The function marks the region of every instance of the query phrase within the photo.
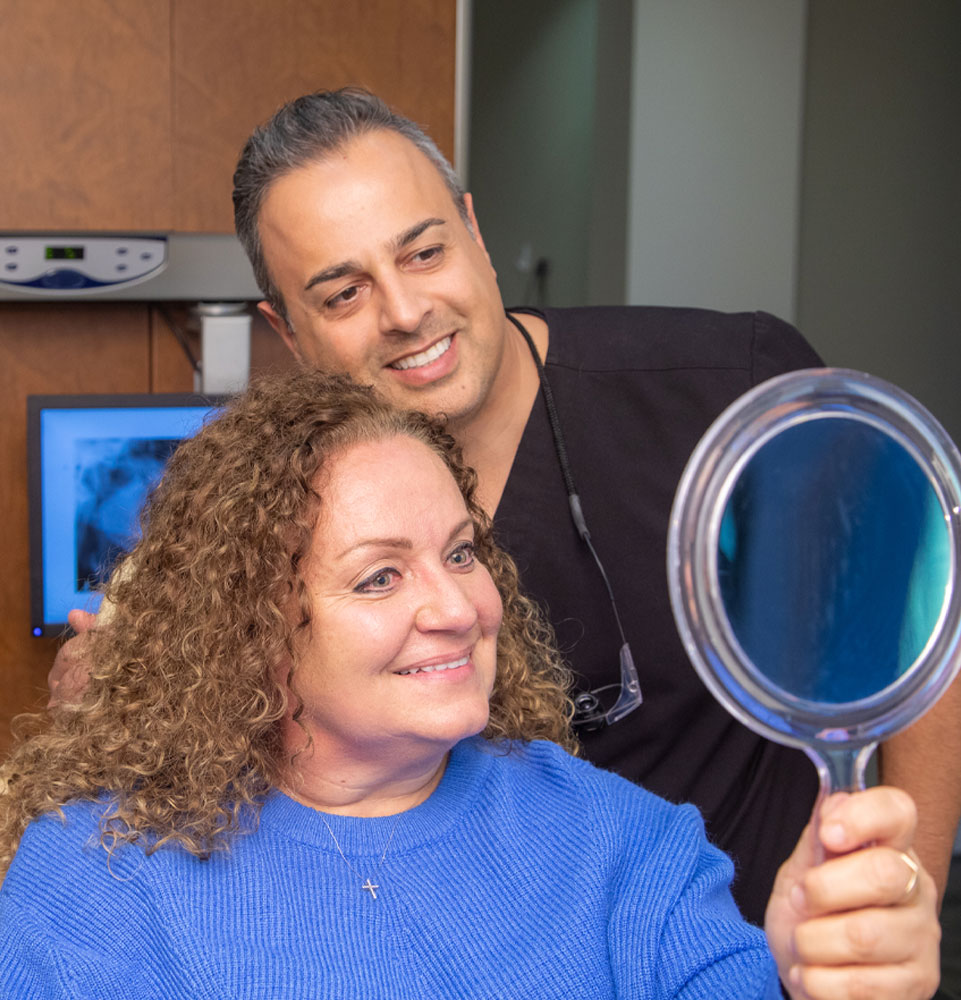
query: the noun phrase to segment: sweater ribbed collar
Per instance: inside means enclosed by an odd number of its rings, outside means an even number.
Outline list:
[[[344,852],[350,856],[380,855],[393,830],[390,852],[394,855],[424,846],[445,836],[451,828],[465,817],[482,794],[496,756],[504,752],[504,748],[493,745],[478,736],[460,742],[451,749],[441,782],[427,800],[403,814],[398,823],[396,815],[379,817],[355,817],[319,812],[294,800],[278,790],[271,793],[261,810],[260,825],[263,831],[336,852],[330,833],[332,831]]]

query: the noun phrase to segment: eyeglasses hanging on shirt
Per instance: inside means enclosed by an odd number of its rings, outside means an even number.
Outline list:
[[[618,721],[642,704],[642,696],[635,664],[625,635],[609,578],[593,545],[570,469],[563,437],[552,392],[543,363],[529,333],[522,323],[510,313],[505,314],[522,335],[528,346],[536,366],[560,469],[563,478],[572,519],[578,534],[586,546],[599,570],[608,594],[621,641],[619,656],[620,666],[620,682],[578,693],[574,698],[575,712],[572,725],[585,731],[593,731]],[[619,687],[617,698],[610,709],[604,709],[601,696]]]

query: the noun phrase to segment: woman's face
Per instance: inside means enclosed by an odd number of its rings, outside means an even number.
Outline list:
[[[305,707],[300,718],[314,736],[315,755],[349,755],[351,759],[391,759],[396,755],[445,752],[456,742],[485,728],[496,668],[496,641],[502,615],[501,601],[489,573],[473,554],[473,526],[459,489],[443,461],[424,444],[404,435],[355,445],[330,459],[318,483],[322,504],[304,577],[313,611],[310,638],[299,654],[294,686]]]

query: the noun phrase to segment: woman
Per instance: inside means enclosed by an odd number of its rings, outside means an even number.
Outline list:
[[[518,594],[514,567],[497,548],[451,439],[426,416],[394,412],[348,381],[305,372],[257,385],[176,454],[149,507],[132,574],[116,574],[107,592],[114,611],[92,637],[94,670],[82,703],[20,741],[5,766],[0,834],[7,873],[0,895],[0,997],[614,997],[778,997],[778,975],[761,931],[742,922],[729,896],[730,862],[707,844],[695,809],[672,806],[571,756],[566,675],[532,606]],[[818,832],[828,849],[844,852],[874,839],[878,845],[813,868],[816,835],[809,830],[784,870],[767,918],[770,945],[792,997],[838,996],[849,975],[860,976],[877,997],[924,997],[936,986],[937,934],[931,881],[908,854],[914,821],[906,797],[883,789],[830,802]]]

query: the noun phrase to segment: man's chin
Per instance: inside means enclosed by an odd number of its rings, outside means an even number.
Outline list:
[[[451,420],[456,420],[471,409],[469,400],[465,399],[467,388],[455,385],[451,376],[427,382],[412,382],[393,378],[380,378],[374,387],[385,399],[397,408],[414,409]]]

